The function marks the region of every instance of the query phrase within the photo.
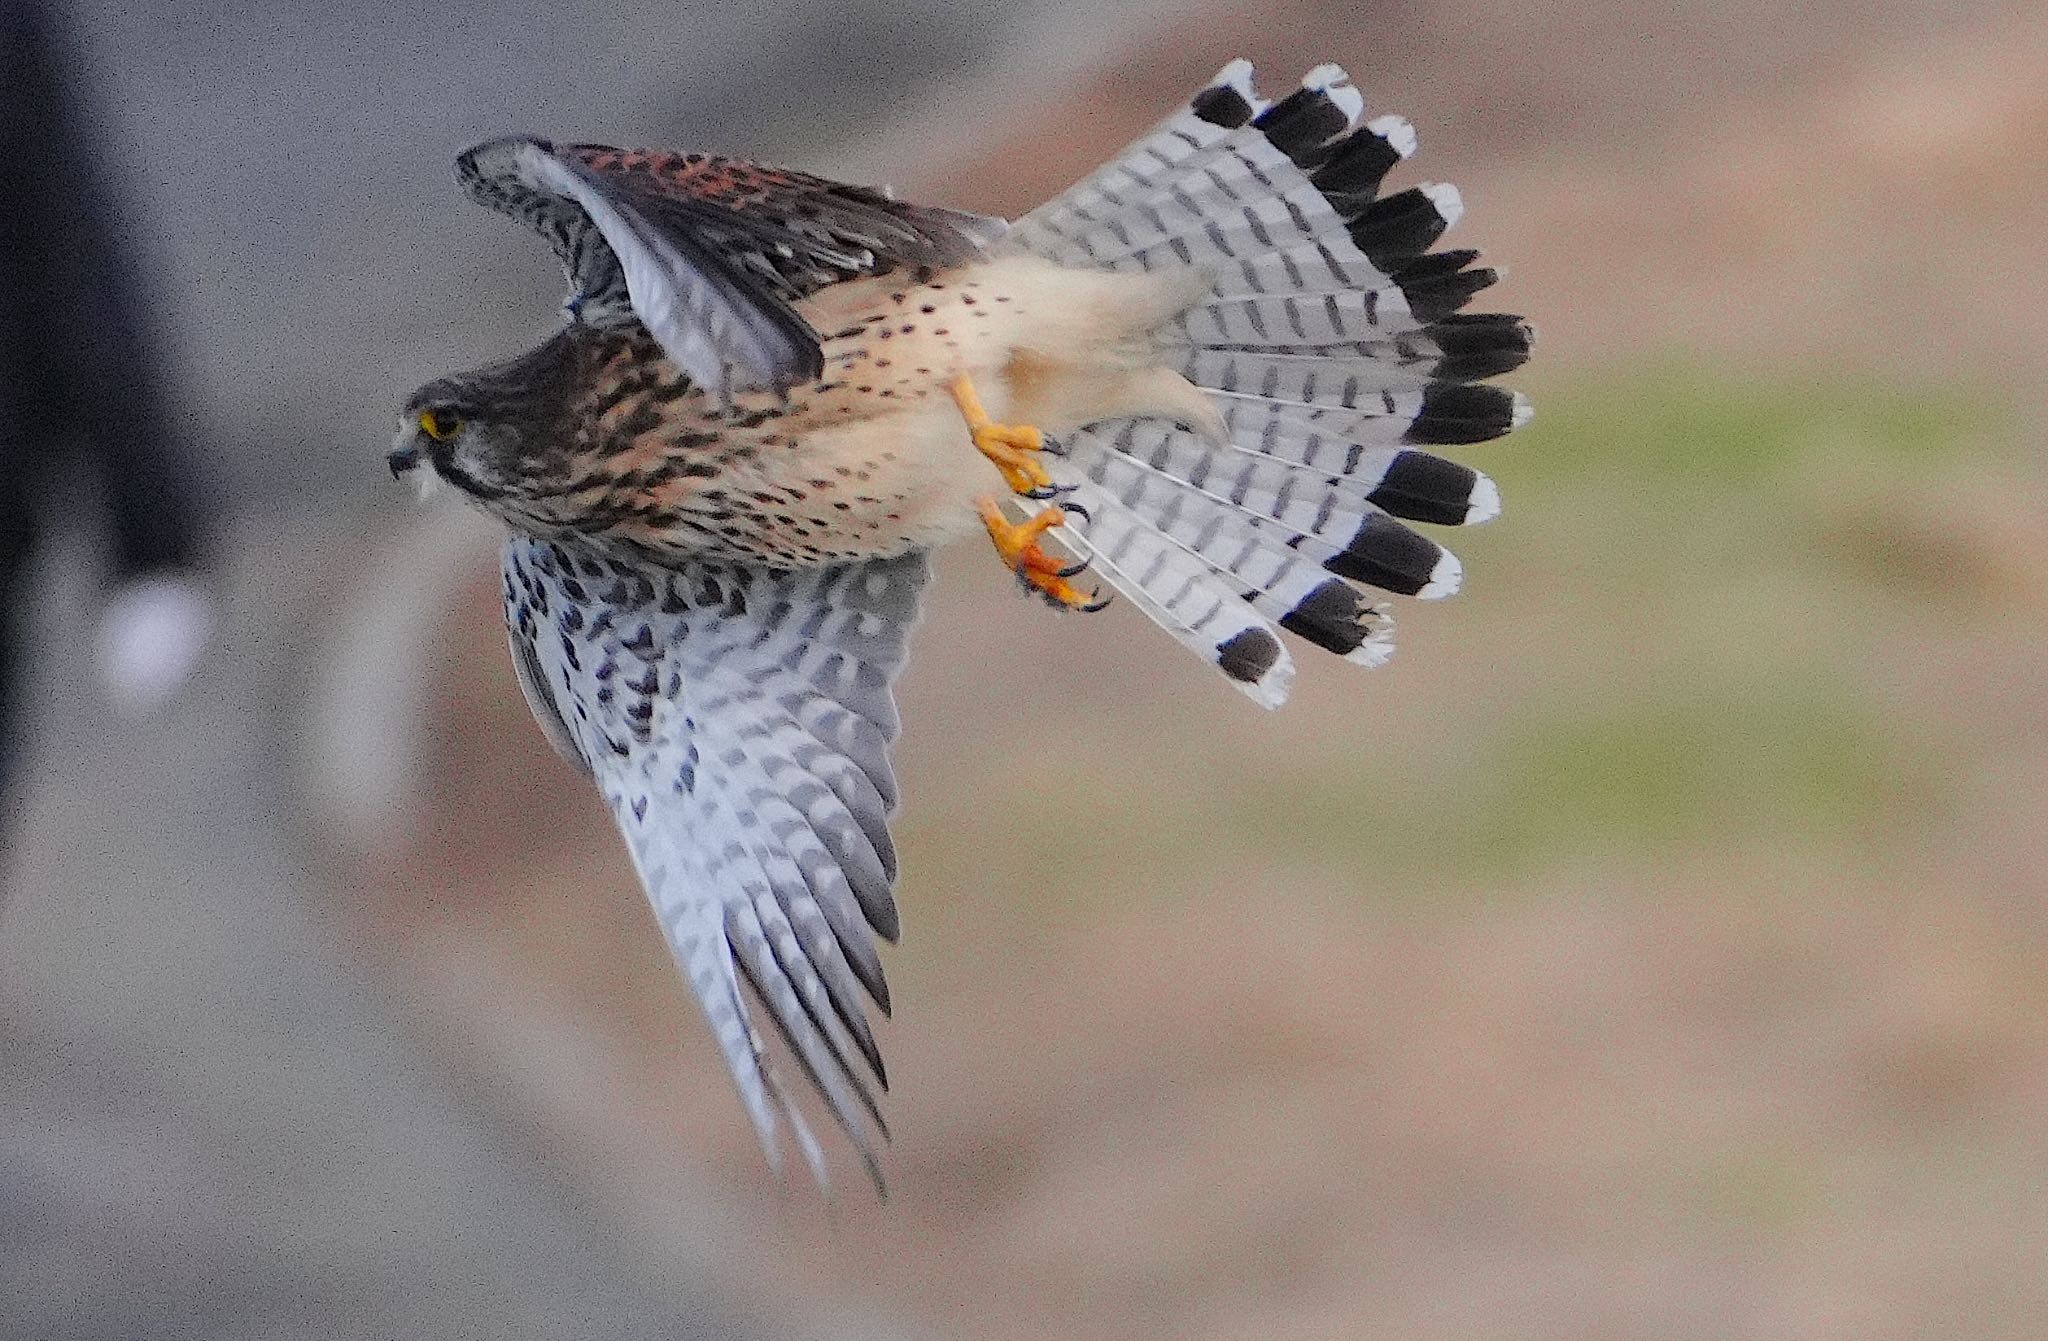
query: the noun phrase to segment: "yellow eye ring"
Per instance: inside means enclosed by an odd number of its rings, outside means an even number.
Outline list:
[[[461,432],[464,422],[460,416],[444,410],[427,409],[420,412],[418,419],[421,429],[432,439],[438,442],[448,441]]]

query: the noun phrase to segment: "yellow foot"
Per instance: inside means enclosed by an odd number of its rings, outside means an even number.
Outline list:
[[[1053,488],[1052,478],[1036,455],[1044,449],[1044,435],[1036,427],[996,424],[985,411],[969,378],[964,374],[954,379],[950,389],[969,428],[975,445],[997,468],[1010,488],[1018,494],[1041,496]]]
[[[1084,592],[1069,581],[1087,565],[1067,565],[1041,547],[1038,537],[1067,520],[1066,510],[1050,506],[1022,524],[1008,522],[996,497],[978,499],[978,509],[998,554],[1028,590],[1035,591],[1057,607],[1087,611],[1100,609],[1108,603],[1098,592]]]

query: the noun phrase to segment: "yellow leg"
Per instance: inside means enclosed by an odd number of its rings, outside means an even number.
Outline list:
[[[962,374],[951,383],[950,390],[967,424],[976,447],[994,463],[1011,489],[1018,494],[1036,494],[1051,487],[1053,480],[1035,454],[1044,448],[1044,435],[1035,427],[997,424],[988,416],[968,376]]]
[[[1003,514],[1001,503],[991,495],[977,500],[978,509],[998,554],[1029,590],[1035,591],[1062,608],[1086,610],[1100,609],[1104,603],[1096,592],[1084,592],[1067,580],[1078,572],[1039,546],[1039,536],[1067,520],[1067,513],[1059,507],[1048,507],[1024,523],[1010,523]]]

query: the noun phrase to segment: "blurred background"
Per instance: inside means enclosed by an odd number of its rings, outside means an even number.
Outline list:
[[[221,623],[185,692],[153,715],[115,712],[89,673],[97,524],[56,505],[21,598],[33,617],[0,963],[0,1334],[41,1337],[188,1333],[500,1335],[740,1335],[745,1317],[779,1332],[981,1338],[2040,1337],[2048,1324],[2048,567],[2042,399],[2048,336],[2048,13],[2020,0],[1507,4],[816,3],[421,6],[71,1],[53,10],[174,400],[175,448],[203,522]],[[902,945],[889,953],[893,1203],[775,1187],[594,793],[545,749],[506,660],[490,527],[391,488],[380,464],[397,402],[419,382],[523,348],[555,320],[559,277],[542,245],[452,189],[451,153],[502,131],[742,152],[986,212],[1019,213],[1102,160],[1240,53],[1276,88],[1327,59],[1421,131],[1408,180],[1456,180],[1469,206],[1455,237],[1511,271],[1477,306],[1528,313],[1540,330],[1531,428],[1465,455],[1501,482],[1505,516],[1460,542],[1466,593],[1401,615],[1400,654],[1371,676],[1306,656],[1293,703],[1266,715],[1122,606],[1082,620],[1027,603],[979,545],[949,553],[903,689]]]

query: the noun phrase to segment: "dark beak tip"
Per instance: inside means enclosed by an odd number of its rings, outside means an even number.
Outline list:
[[[420,453],[416,448],[402,447],[391,450],[386,457],[387,465],[394,480],[398,480],[419,465]]]

